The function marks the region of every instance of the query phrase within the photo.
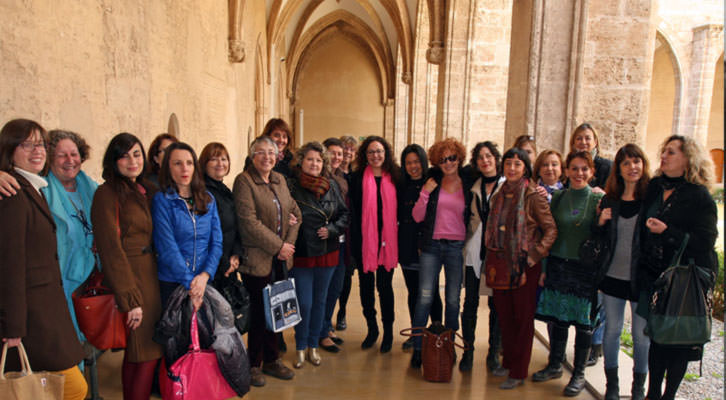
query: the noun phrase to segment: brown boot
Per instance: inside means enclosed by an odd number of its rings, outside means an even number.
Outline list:
[[[251,385],[256,387],[260,387],[265,386],[266,382],[266,380],[260,368],[258,367],[257,367],[250,368],[251,379],[250,382]]]
[[[295,376],[294,371],[284,365],[281,359],[278,359],[273,362],[263,363],[262,370],[263,373],[283,380],[290,380]]]

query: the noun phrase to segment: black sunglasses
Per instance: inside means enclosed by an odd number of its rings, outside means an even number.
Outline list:
[[[443,157],[441,160],[440,164],[444,164],[447,162],[455,162],[458,160],[458,156],[455,154],[454,154],[447,157]]]

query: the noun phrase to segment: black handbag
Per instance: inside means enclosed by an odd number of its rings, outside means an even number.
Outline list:
[[[220,282],[219,286],[219,291],[228,302],[232,310],[235,320],[235,326],[241,335],[247,333],[249,329],[250,313],[250,298],[247,290],[242,282],[240,273],[236,272],[228,277],[223,277]]]
[[[591,236],[582,242],[579,248],[578,253],[580,263],[586,268],[593,273],[598,285],[604,276],[606,271],[605,260],[609,251],[609,242],[607,236],[604,234],[597,234],[593,233]]]

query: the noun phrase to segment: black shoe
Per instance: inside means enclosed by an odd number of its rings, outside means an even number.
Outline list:
[[[633,379],[631,391],[631,400],[644,400],[645,398],[644,385],[647,377],[647,373],[637,373],[633,372]]]
[[[590,353],[587,361],[586,364],[587,367],[591,366],[596,365],[599,358],[602,354],[602,344],[596,344],[598,345],[593,344],[590,350]]]
[[[379,335],[379,331],[377,327],[373,327],[375,328],[369,328],[367,335],[361,345],[362,350],[363,349],[367,349],[372,347],[376,342]]]
[[[462,358],[459,365],[459,370],[463,372],[467,372],[472,370],[473,366],[473,352],[472,350],[468,350],[463,352]]]
[[[277,333],[278,349],[278,350],[280,353],[284,353],[287,351],[287,347],[285,342],[284,337],[282,333]]]
[[[342,338],[335,336],[331,337],[331,336],[328,337],[337,345],[341,345],[345,342],[344,341]]]
[[[336,353],[340,352],[340,348],[338,346],[334,345],[324,345],[322,340],[320,341],[319,342],[319,347],[324,350],[331,353]]]
[[[406,351],[407,350],[412,349],[414,345],[414,339],[413,337],[409,337],[402,345],[402,350]]]
[[[414,349],[410,362],[410,366],[413,368],[420,368],[422,364],[422,361],[421,350],[418,350]]]
[[[380,348],[380,353],[386,353],[390,352],[392,348],[393,336],[392,325],[385,325],[384,328],[384,333],[382,338],[382,342]]]
[[[340,314],[337,316],[337,320],[335,329],[339,331],[342,331],[346,329],[347,327],[346,319],[344,315],[341,316]]]
[[[559,378],[563,375],[563,371],[561,365],[557,366],[557,367],[550,365],[541,370],[536,372],[532,375],[532,382],[542,382],[550,380]]]
[[[568,384],[564,390],[564,395],[568,397],[573,397],[578,395],[583,390],[586,381],[584,375],[585,365],[590,351],[589,347],[580,348],[576,347],[575,350],[575,355],[573,365],[573,371],[572,376]]]
[[[502,367],[499,356],[499,354],[498,350],[491,351],[490,349],[486,359],[486,364],[487,368],[490,372],[498,369]]]

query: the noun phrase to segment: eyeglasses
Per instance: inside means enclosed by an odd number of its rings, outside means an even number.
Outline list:
[[[260,155],[264,156],[273,157],[273,158],[277,156],[277,154],[273,151],[256,151],[258,152],[253,152],[253,157],[256,156]]]
[[[375,150],[368,150],[365,152],[369,155],[380,155],[385,153],[385,150],[379,149]]]
[[[455,154],[454,154],[447,157],[442,158],[439,164],[444,164],[448,162],[455,162],[458,160],[458,156]]]
[[[46,145],[44,141],[33,142],[31,141],[25,141],[19,144],[19,145],[24,151],[29,152],[38,149],[46,150]]]
[[[73,214],[72,217],[77,218],[80,222],[82,226],[85,236],[89,236],[93,234],[92,228],[85,213],[84,214],[83,210],[78,210],[77,214]]]

